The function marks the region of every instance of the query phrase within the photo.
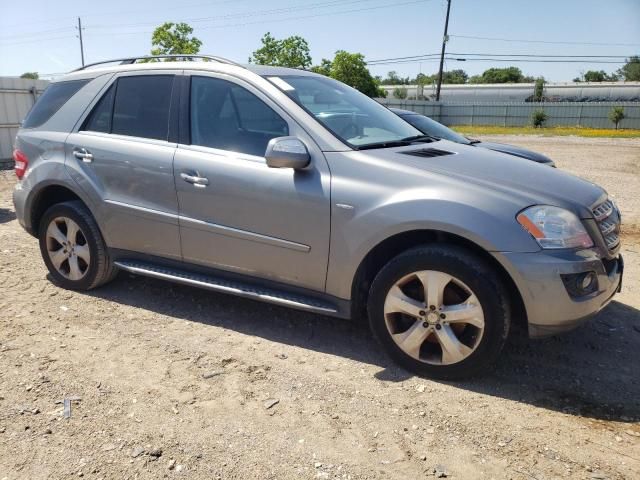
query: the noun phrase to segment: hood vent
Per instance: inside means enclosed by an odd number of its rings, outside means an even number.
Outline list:
[[[411,155],[421,157],[425,157],[429,158],[432,157],[436,157],[450,155],[455,154],[452,152],[446,151],[434,148],[425,148],[423,149],[413,150],[409,151],[405,151],[399,152],[407,155]]]

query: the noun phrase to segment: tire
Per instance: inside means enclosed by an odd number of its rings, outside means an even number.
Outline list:
[[[38,235],[41,253],[44,261],[55,283],[66,289],[87,291],[95,288],[112,280],[117,274],[117,269],[112,263],[105,243],[98,226],[89,210],[81,201],[68,201],[53,205],[44,213],[39,225]],[[73,233],[77,228],[77,233]]]
[[[498,358],[508,336],[510,324],[510,304],[507,291],[495,270],[484,259],[461,247],[433,244],[411,249],[392,259],[379,271],[371,285],[368,300],[369,323],[374,336],[393,360],[406,369],[421,376],[443,379],[460,379],[477,375],[488,370]],[[427,297],[433,297],[436,301],[428,301]]]

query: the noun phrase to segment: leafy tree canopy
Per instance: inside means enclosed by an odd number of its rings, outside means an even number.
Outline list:
[[[333,60],[323,59],[320,65],[311,68],[312,71],[325,75],[342,82],[350,86],[371,97],[378,97],[387,95],[379,87],[379,81],[371,75],[367,67],[363,55],[359,53],[350,53],[343,50],[337,51]]]
[[[20,78],[27,79],[39,79],[39,74],[36,72],[24,72],[20,77]]]
[[[469,83],[493,84],[496,83],[519,83],[532,82],[534,81],[533,77],[523,75],[522,71],[518,67],[513,67],[497,68],[490,68],[486,70],[480,75],[473,76],[469,79]]]
[[[198,38],[192,36],[193,28],[189,25],[185,23],[180,23],[166,22],[154,30],[152,37],[152,46],[151,55],[174,54],[198,54],[202,43]]]
[[[618,74],[626,81],[640,81],[640,56],[633,56],[628,59],[626,64],[618,70]]]
[[[262,47],[252,53],[252,57],[249,58],[249,62],[264,65],[279,66],[293,68],[308,68],[312,63],[308,44],[306,40],[299,36],[292,36],[279,40],[275,38],[268,32],[261,38]]]
[[[597,71],[593,70],[589,70],[580,77],[574,79],[575,82],[594,82],[617,81],[619,77],[614,73],[608,74],[603,70]]]

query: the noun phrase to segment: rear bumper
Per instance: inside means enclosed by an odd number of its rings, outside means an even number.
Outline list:
[[[602,260],[595,249],[578,251],[542,251],[534,253],[505,253],[501,254],[507,262],[506,266],[522,296],[527,314],[530,337],[535,338],[553,335],[573,329],[606,306],[620,289],[624,264],[621,255],[617,255],[613,260]],[[595,272],[598,283],[597,291],[580,297],[571,297],[562,280],[561,275],[582,273],[589,271]]]
[[[21,226],[29,233],[33,235],[33,232],[30,227],[30,222],[25,218],[26,208],[27,192],[23,187],[22,182],[18,182],[15,187],[13,193],[13,199],[14,209],[16,213],[16,216]]]

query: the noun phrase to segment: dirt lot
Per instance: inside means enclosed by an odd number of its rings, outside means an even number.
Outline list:
[[[414,377],[390,364],[363,326],[124,274],[110,285],[89,293],[66,292],[49,283],[35,240],[22,231],[15,218],[10,197],[14,178],[11,172],[1,172],[0,183],[0,479],[89,478],[294,479],[305,478],[386,479],[428,478],[435,473],[457,479],[640,479],[640,238],[628,233],[624,250],[627,268],[623,293],[595,319],[570,334],[542,341],[512,340],[493,375],[462,383],[437,382]],[[628,223],[640,225],[640,140],[509,137],[508,141],[531,147],[551,155],[560,166],[602,184],[617,197]],[[73,398],[70,418],[64,420],[62,398]]]

